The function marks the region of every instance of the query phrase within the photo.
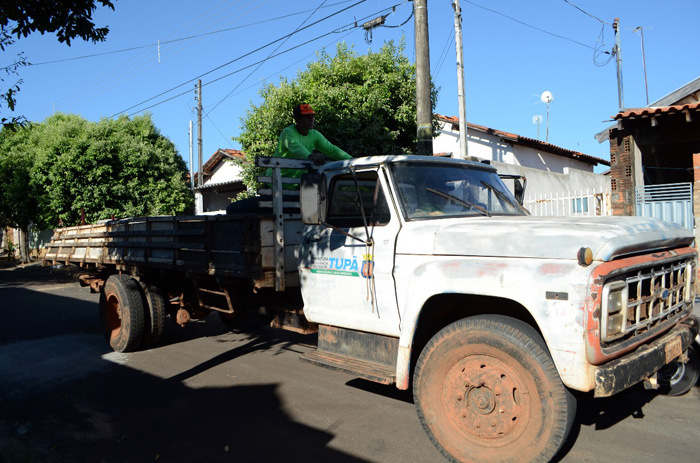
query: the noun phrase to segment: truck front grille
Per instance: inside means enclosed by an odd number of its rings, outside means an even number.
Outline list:
[[[601,339],[606,343],[617,343],[642,334],[667,321],[678,318],[693,302],[695,294],[694,290],[695,270],[694,259],[685,257],[674,262],[659,264],[628,273],[621,277],[617,277],[605,284],[603,291],[603,308],[601,328]]]

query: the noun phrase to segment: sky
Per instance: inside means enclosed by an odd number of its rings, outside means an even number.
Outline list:
[[[204,162],[220,148],[242,149],[234,140],[248,109],[261,103],[260,88],[281,78],[293,79],[323,48],[332,55],[338,42],[346,42],[359,54],[378,50],[385,42],[405,40],[407,58],[415,62],[413,3],[405,0],[246,0],[185,2],[178,0],[116,0],[114,11],[100,6],[93,15],[97,26],[110,28],[106,41],[96,44],[75,40],[70,47],[59,43],[53,34],[34,34],[20,39],[0,55],[2,68],[21,52],[32,65],[18,70],[22,82],[15,113],[39,123],[56,112],[76,114],[93,121],[125,114],[132,117],[149,111],[157,128],[175,144],[181,156],[189,162],[189,123],[193,120],[195,164],[197,151],[195,83],[202,80]],[[615,40],[612,22],[619,17],[624,99],[626,108],[642,107],[657,100],[700,76],[700,61],[697,54],[700,37],[685,19],[700,15],[700,3],[696,0],[460,0],[462,12],[466,114],[469,122],[531,138],[546,139],[554,145],[609,160],[609,144],[596,142],[593,135],[609,126],[618,109],[617,70],[611,53]],[[429,42],[432,80],[439,89],[436,113],[448,116],[459,116],[453,9],[451,0],[428,0]],[[361,24],[385,14],[385,24],[366,33]],[[553,95],[547,119],[547,105],[540,100],[546,90]],[[4,76],[3,89],[17,77]],[[539,114],[543,120],[539,126],[532,121]]]

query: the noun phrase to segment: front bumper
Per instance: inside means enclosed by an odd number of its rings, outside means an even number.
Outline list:
[[[595,382],[594,397],[608,397],[622,391],[635,384],[655,374],[658,370],[677,356],[668,357],[677,351],[679,341],[681,345],[680,352],[685,352],[698,334],[698,320],[691,315],[678,324],[667,333],[648,344],[643,345],[626,355],[600,366],[595,367]]]

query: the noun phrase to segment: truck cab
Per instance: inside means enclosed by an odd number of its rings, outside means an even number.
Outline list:
[[[412,391],[423,426],[442,453],[457,460],[499,461],[526,452],[525,461],[547,461],[558,451],[576,413],[573,391],[591,392],[598,397],[610,396],[651,377],[666,364],[683,356],[695,336],[697,325],[692,315],[697,264],[692,234],[678,225],[634,217],[532,217],[525,211],[490,166],[475,162],[419,156],[386,156],[334,162],[302,180],[301,203],[304,228],[299,246],[298,267],[306,319],[319,325],[319,349],[305,356],[306,361]],[[495,452],[491,460],[484,449]]]

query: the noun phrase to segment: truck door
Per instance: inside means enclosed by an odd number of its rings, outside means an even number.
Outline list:
[[[393,276],[395,243],[400,226],[397,213],[388,197],[384,175],[376,169],[339,175],[331,178],[329,186],[327,223],[331,226],[313,226],[305,228],[299,259],[304,309],[307,316],[313,322],[390,335],[398,335],[400,331],[395,288]],[[365,211],[366,227],[362,215],[362,207]]]

